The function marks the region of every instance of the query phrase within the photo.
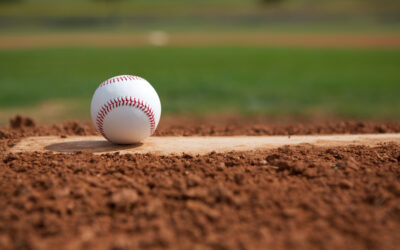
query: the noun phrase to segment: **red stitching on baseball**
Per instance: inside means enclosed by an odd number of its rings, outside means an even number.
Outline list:
[[[128,97],[127,96],[123,97],[120,97],[109,100],[106,104],[105,103],[99,111],[96,118],[96,124],[98,128],[98,130],[104,137],[108,139],[106,135],[105,134],[103,126],[104,120],[108,113],[112,111],[114,109],[121,106],[128,106],[137,108],[144,112],[147,115],[148,119],[149,117],[151,134],[153,134],[155,130],[155,122],[154,113],[150,106],[144,103],[142,100],[130,97],[129,98],[129,103],[128,101]]]
[[[108,85],[112,83],[120,82],[124,82],[132,80],[142,80],[144,79],[138,76],[130,75],[122,75],[124,76],[119,76],[113,77],[103,82],[98,86],[101,87]]]

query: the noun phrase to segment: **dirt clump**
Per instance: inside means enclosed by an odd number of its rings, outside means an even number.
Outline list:
[[[10,119],[10,127],[14,129],[16,129],[26,127],[35,127],[35,123],[32,118],[26,117],[25,117],[18,115],[13,118]]]
[[[93,135],[97,134],[96,130],[92,124],[88,123],[82,123],[75,121],[66,122],[62,124],[44,125],[39,125],[31,118],[18,115],[10,119],[9,128],[0,128],[0,139],[18,139],[23,137],[34,136],[44,136],[55,135],[63,137],[70,135]]]

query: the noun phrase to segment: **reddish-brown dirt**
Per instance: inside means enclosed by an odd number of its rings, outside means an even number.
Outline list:
[[[248,46],[268,46],[291,47],[324,48],[400,48],[400,37],[396,32],[395,34],[375,33],[357,34],[353,33],[333,33],[327,34],[305,33],[265,33],[253,32],[217,33],[211,33],[175,32],[166,35],[165,40],[161,38],[161,45],[174,46]],[[84,46],[111,47],[135,47],[146,46],[154,44],[153,39],[147,34],[125,34],[89,33],[85,34],[79,33],[69,33],[67,34],[36,34],[0,35],[0,49],[6,49],[37,48],[60,47],[80,47]]]
[[[14,118],[10,128],[1,129],[0,178],[0,249],[336,249],[398,249],[400,242],[400,145],[384,144],[376,147],[354,146],[327,148],[308,146],[286,147],[273,150],[219,154],[211,153],[203,156],[187,155],[156,156],[149,154],[115,154],[95,155],[85,152],[72,154],[32,153],[11,154],[6,151],[19,138],[30,135],[57,135],[61,136],[94,134],[93,126],[76,123],[47,126],[38,125],[29,118]],[[233,119],[227,120],[208,120],[201,123],[196,118],[181,124],[166,120],[158,132],[159,135],[225,135],[353,133],[382,132],[400,132],[400,123],[345,122],[288,124],[282,123],[266,123],[262,120],[243,121]]]
[[[163,118],[155,134],[157,136],[221,136],[250,135],[254,136],[261,135],[303,135],[326,134],[354,134],[395,133],[400,132],[400,122],[384,122],[332,120],[313,121],[271,120],[262,117],[242,118],[233,116],[223,117],[168,117]],[[42,136],[55,135],[59,136],[78,135],[96,135],[97,133],[94,127],[91,123],[87,123],[83,124],[75,121],[54,125],[38,125],[30,118],[19,116],[10,119],[10,124],[8,128],[0,128],[0,139],[15,139],[30,136]]]

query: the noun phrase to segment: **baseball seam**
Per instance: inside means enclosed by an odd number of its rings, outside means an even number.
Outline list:
[[[130,75],[122,75],[124,76],[119,76],[113,77],[103,82],[98,86],[101,87],[102,87],[112,83],[116,83],[121,82],[132,80],[142,80],[144,79],[138,76]]]
[[[110,100],[102,106],[102,108],[98,111],[96,119],[96,123],[98,131],[106,138],[108,139],[104,131],[103,124],[104,126],[104,120],[109,112],[110,112],[116,108],[123,106],[127,106],[137,108],[145,113],[149,119],[150,123],[150,134],[153,134],[155,130],[155,117],[154,112],[150,106],[146,104],[141,100],[137,98],[134,98],[126,96],[124,97],[118,97]]]

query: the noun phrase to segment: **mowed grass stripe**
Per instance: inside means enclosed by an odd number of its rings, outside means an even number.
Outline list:
[[[40,102],[63,99],[77,100],[82,106],[82,112],[87,112],[91,97],[98,84],[109,77],[120,74],[134,74],[146,78],[157,90],[163,103],[163,111],[169,113],[218,113],[222,112],[251,113],[259,113],[271,115],[332,115],[387,118],[392,119],[400,118],[400,50],[303,49],[252,48],[238,47],[225,48],[215,47],[213,48],[178,48],[82,49],[84,48],[0,51],[0,108],[31,106]]]

